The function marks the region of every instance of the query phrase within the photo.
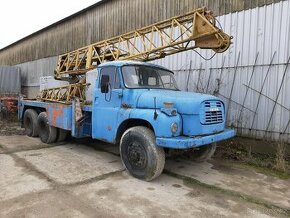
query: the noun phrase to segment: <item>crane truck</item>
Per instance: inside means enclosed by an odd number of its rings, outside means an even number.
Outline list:
[[[78,138],[89,137],[110,143],[119,144],[121,160],[127,171],[133,176],[142,180],[149,181],[157,177],[162,173],[165,162],[165,154],[173,149],[180,150],[192,150],[195,161],[204,161],[212,156],[216,147],[216,142],[230,138],[235,135],[234,130],[225,128],[226,120],[224,102],[217,97],[205,94],[180,91],[175,81],[173,72],[163,67],[148,62],[176,53],[198,48],[203,49],[211,49],[218,54],[227,50],[230,46],[232,37],[223,32],[216,24],[216,20],[212,12],[203,7],[180,16],[176,16],[154,24],[60,55],[54,76],[56,80],[68,81],[66,85],[42,89],[37,99],[25,99],[21,96],[18,103],[18,115],[28,136],[35,137],[39,136],[43,143],[52,143],[65,140],[68,133],[73,137]]]

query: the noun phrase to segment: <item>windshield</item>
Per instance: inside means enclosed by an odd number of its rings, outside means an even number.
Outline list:
[[[129,88],[155,88],[178,90],[175,79],[174,79],[173,75],[174,74],[169,71],[159,68],[141,65],[132,65],[128,66],[124,66],[122,69],[125,86]]]

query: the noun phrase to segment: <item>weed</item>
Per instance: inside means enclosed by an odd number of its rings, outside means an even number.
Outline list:
[[[284,142],[281,142],[277,144],[276,158],[275,161],[274,169],[278,170],[279,171],[285,172],[286,170],[285,152],[285,146]]]
[[[225,143],[221,143],[218,145],[215,157],[228,160],[237,162],[244,165],[254,168],[258,172],[268,175],[275,176],[282,179],[290,179],[290,168],[289,161],[287,161],[286,148],[285,143],[281,142],[275,145],[276,152],[270,153],[258,153],[253,151],[253,144],[249,143],[245,143],[244,140],[238,139],[239,140],[232,139]],[[252,143],[255,143],[254,139]]]

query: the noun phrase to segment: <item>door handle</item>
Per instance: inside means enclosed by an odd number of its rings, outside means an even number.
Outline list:
[[[119,98],[122,98],[123,96],[123,91],[117,90],[112,90],[112,92],[117,94]]]

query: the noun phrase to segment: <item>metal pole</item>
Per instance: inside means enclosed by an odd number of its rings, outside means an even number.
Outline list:
[[[252,81],[253,76],[254,74],[257,61],[259,55],[259,51],[256,55],[255,61],[253,67],[252,71],[248,84],[245,95],[243,101],[239,116],[238,121],[239,122],[240,122],[243,110],[245,106],[244,106],[245,104],[249,89],[250,85]]]
[[[202,68],[202,64],[201,62],[200,66],[198,78],[196,89],[199,93],[199,85],[201,73]]]
[[[266,94],[261,93],[257,90],[254,89],[254,88],[247,86],[249,85],[244,84],[243,85],[252,90],[255,92],[256,92],[260,94],[270,100],[274,102],[275,102],[275,100],[271,98],[270,97],[265,95]],[[290,108],[288,108],[281,104],[277,102],[277,105],[281,106],[281,107],[290,112]]]
[[[186,91],[190,90],[189,89],[189,81],[192,68],[192,60],[190,60],[190,65],[187,79]]]
[[[208,80],[206,89],[206,93],[208,93],[208,90],[211,77],[212,73],[212,71],[213,70],[209,69],[210,71]]]
[[[240,106],[241,106],[241,104],[231,99],[231,100],[227,97],[219,93],[218,95],[228,100],[229,100],[234,103]],[[243,107],[253,113],[256,113],[254,111],[246,107]]]
[[[232,84],[231,91],[230,93],[228,106],[227,111],[226,117],[228,121],[228,119],[229,109],[231,104],[231,100],[233,91],[236,78],[237,71],[240,58],[240,53],[239,51],[237,62],[235,67],[234,76]]]
[[[282,134],[285,134],[290,124],[290,119],[289,119],[287,124]]]
[[[256,107],[254,116],[252,122],[250,130],[252,129],[254,124],[258,108],[262,92],[266,81],[272,65],[274,58],[276,54],[276,50],[273,55],[269,66],[264,80],[262,85],[261,90],[259,93],[261,95],[259,95]]]
[[[287,70],[288,70],[288,68],[290,60],[290,55],[287,62],[287,64],[283,73],[282,80],[280,84],[280,85],[276,98],[274,102],[274,106],[270,116],[270,118],[267,125],[266,131],[268,131],[273,115],[277,104],[278,99],[280,95],[280,93],[282,89],[282,85],[283,85]]]
[[[216,95],[220,93],[219,90],[220,92],[220,81],[221,81],[224,68],[225,62],[225,57],[224,55],[222,67],[220,68],[221,72],[218,80],[218,84],[216,85],[218,85],[217,90],[215,90],[213,94]],[[211,69],[213,69],[212,67]]]

